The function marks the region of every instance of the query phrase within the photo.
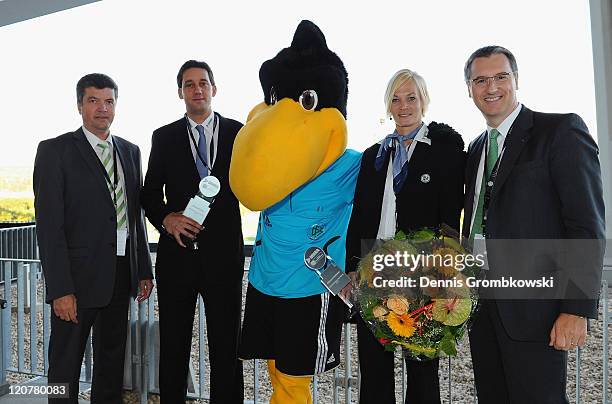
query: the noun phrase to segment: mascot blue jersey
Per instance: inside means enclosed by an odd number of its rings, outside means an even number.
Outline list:
[[[355,187],[360,165],[361,154],[353,150],[346,150],[339,159],[313,180],[303,185],[281,201],[261,212],[255,245],[249,271],[249,282],[262,293],[283,298],[298,298],[320,294],[326,291],[316,272],[307,268],[304,263],[304,253],[309,247],[316,246],[323,248],[330,238],[340,236],[327,247],[328,255],[344,270],[346,234],[352,209]]]

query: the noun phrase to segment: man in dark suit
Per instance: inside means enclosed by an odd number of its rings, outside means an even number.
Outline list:
[[[122,403],[121,396],[127,327],[127,314],[130,296],[136,296],[139,302],[147,299],[153,287],[151,262],[139,196],[142,180],[140,152],[137,146],[108,132],[114,117],[118,87],[111,78],[102,74],[89,74],[80,79],[77,85],[78,109],[84,125],[77,130],[40,143],[36,156],[33,179],[38,243],[46,285],[46,302],[52,304],[48,383],[68,383],[70,400],[49,399],[49,402],[77,402],[81,364],[88,335],[93,324],[94,369],[91,400],[100,403]]]
[[[186,115],[178,120],[154,131],[148,169],[141,198],[148,219],[161,232],[156,261],[156,272],[160,317],[160,393],[162,403],[174,404],[185,401],[195,306],[199,293],[204,301],[211,373],[210,403],[243,403],[243,380],[242,365],[236,356],[241,322],[241,299],[244,259],[240,212],[237,200],[230,188],[228,174],[234,139],[242,124],[212,111],[211,102],[217,91],[212,71],[207,63],[190,60],[180,68],[177,78],[179,98],[185,101]],[[200,180],[209,175],[214,176],[220,181],[220,190],[203,225],[181,214],[190,200],[197,193]]]
[[[466,171],[466,198],[463,236],[471,240],[485,240],[489,264],[488,276],[493,279],[514,276],[545,274],[559,284],[564,277],[573,278],[567,285],[557,285],[555,298],[545,300],[536,296],[549,296],[548,290],[519,290],[510,295],[501,289],[486,294],[490,298],[482,301],[469,336],[478,398],[480,403],[567,403],[565,390],[567,351],[583,345],[587,334],[587,317],[596,318],[603,256],[604,222],[604,207],[597,147],[581,118],[574,114],[551,114],[532,111],[517,101],[518,71],[515,57],[506,49],[495,45],[476,50],[467,61],[464,73],[470,96],[486,120],[487,128],[469,147]],[[578,273],[562,273],[566,267],[551,255],[537,255],[550,249],[547,243],[563,246],[563,256],[571,260],[583,254]],[[576,240],[585,242],[589,252],[574,250]],[[571,283],[582,286],[580,294],[572,290]]]

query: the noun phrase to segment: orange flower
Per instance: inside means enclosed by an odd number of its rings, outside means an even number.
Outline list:
[[[402,315],[398,315],[394,312],[390,312],[386,320],[388,325],[395,334],[402,337],[409,337],[413,335],[416,329],[415,325],[415,321],[410,315],[406,314]]]

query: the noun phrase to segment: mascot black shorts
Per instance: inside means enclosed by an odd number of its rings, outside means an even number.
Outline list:
[[[329,293],[301,298],[286,299],[262,294],[249,283],[246,298],[246,305],[239,351],[239,359],[275,359],[276,368],[283,373],[294,376],[310,376],[327,371],[339,366],[342,323],[346,309],[343,302]]]

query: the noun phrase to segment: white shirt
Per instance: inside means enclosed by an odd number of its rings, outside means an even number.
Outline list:
[[[206,163],[211,170],[217,157],[218,145],[218,122],[216,128],[214,128],[214,120],[215,116],[212,110],[210,114],[201,125],[204,127],[204,133],[206,140]],[[189,117],[187,116],[196,145],[195,146],[190,138],[189,141],[191,148],[193,159],[196,163],[198,158],[196,146],[199,145],[200,138],[199,133],[196,128],[198,124]],[[214,152],[213,161],[210,163],[210,150],[211,140],[214,140]]]
[[[391,239],[395,237],[396,230],[396,196],[393,187],[393,177],[392,160],[390,157],[387,169],[380,219],[377,235],[377,239]],[[428,130],[427,124],[424,124],[415,136],[410,146],[405,146],[408,150],[408,159],[406,164],[408,164],[412,156],[418,142],[422,142],[431,145],[431,139],[427,138]],[[378,143],[380,144],[386,140],[386,138]]]
[[[522,104],[518,103],[517,107],[512,111],[510,115],[496,128],[500,134],[497,138],[498,149],[500,152],[499,161],[500,165],[504,152],[504,148],[503,148],[505,140],[515,120],[519,114],[522,108]],[[475,215],[478,205],[484,172],[485,160],[485,150],[488,145],[488,139],[481,153],[481,157],[477,171],[474,193],[474,197],[470,228],[470,235],[473,226]],[[493,128],[487,125],[486,133],[488,138]]]
[[[95,135],[82,126],[82,129],[87,139],[96,154],[102,163],[100,151],[96,144],[104,144],[105,142]],[[127,209],[127,189],[125,183],[125,178],[120,158],[118,156],[116,161],[117,165],[117,170],[119,175],[118,180],[121,184],[124,190],[126,201],[126,211]],[[114,146],[113,137],[109,134],[106,140],[109,141],[111,146],[109,151],[112,155]],[[127,220],[123,226],[123,227],[127,228]]]

